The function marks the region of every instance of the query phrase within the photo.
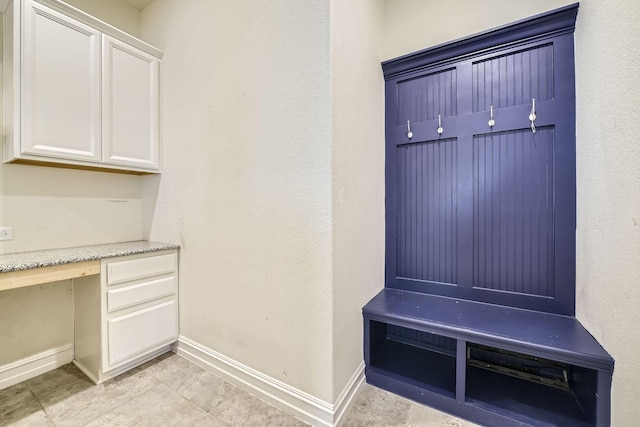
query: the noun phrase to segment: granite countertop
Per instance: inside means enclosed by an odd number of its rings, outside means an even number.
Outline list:
[[[128,242],[85,246],[67,248],[0,254],[0,273],[10,272],[87,261],[130,255],[154,252],[179,248],[179,244],[174,244],[144,241],[132,241]]]

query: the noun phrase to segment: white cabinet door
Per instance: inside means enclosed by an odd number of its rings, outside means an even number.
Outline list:
[[[178,333],[177,316],[177,300],[172,300],[119,317],[108,320],[107,324],[108,342],[108,364],[110,368],[134,359],[163,346],[174,342],[177,338]]]
[[[158,126],[158,75],[159,63],[158,59],[136,48],[104,35],[103,40],[103,162],[109,164],[131,166],[140,168],[157,169],[159,162],[158,155],[159,149]]]
[[[40,4],[26,1],[24,5],[23,50],[22,62],[23,71],[21,91],[21,153],[94,162],[100,162],[101,115],[100,108],[101,77],[100,72],[100,33],[86,25]]]

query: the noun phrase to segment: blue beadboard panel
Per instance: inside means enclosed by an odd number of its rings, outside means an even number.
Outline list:
[[[457,343],[455,339],[441,335],[391,324],[387,324],[387,338],[417,346],[429,347],[433,349],[441,349],[445,352],[454,353],[456,350]]]
[[[528,129],[491,134],[475,135],[473,141],[473,283],[475,287],[550,297],[554,296],[554,175],[554,128],[548,127],[538,129],[535,135]]]
[[[487,111],[490,107],[501,108],[530,104],[533,97],[538,101],[545,101],[554,99],[554,52],[552,43],[542,46],[472,63],[472,100],[474,112]]]
[[[437,141],[403,145],[397,148],[397,237],[397,276],[414,279],[456,284],[458,261],[456,256],[457,247],[458,171],[458,143],[456,139],[445,139]]]
[[[545,40],[538,39],[481,50],[453,61],[437,61],[429,66],[395,72],[386,78],[386,182],[386,270],[385,287],[572,315],[575,311],[575,94],[573,76],[573,40],[571,35],[559,34]],[[533,97],[536,101],[536,133],[530,127],[529,114]],[[494,107],[495,126],[488,125],[490,105]],[[437,134],[438,114],[442,114],[444,133]],[[408,138],[406,120],[411,120],[412,138]]]
[[[457,115],[457,91],[456,68],[442,71],[425,75],[398,83],[397,91],[398,101],[397,105],[398,111],[397,116],[398,124],[408,121],[415,122],[437,119],[438,115],[445,117]]]

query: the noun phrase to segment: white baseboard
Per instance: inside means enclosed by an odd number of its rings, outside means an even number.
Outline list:
[[[73,349],[73,344],[68,344],[63,346],[30,356],[6,365],[0,366],[0,390],[4,389],[42,374],[60,367],[71,362],[74,354]]]
[[[77,360],[73,360],[73,364],[90,379],[93,383],[97,385],[124,373],[142,364],[159,356],[160,355],[170,351],[174,351],[174,343],[162,347],[141,357],[111,370],[106,373],[99,372],[95,372],[87,367],[81,362]]]
[[[338,397],[334,405],[334,422],[333,426],[336,427],[341,426],[353,405],[359,393],[365,382],[364,369],[365,371],[365,363],[362,361]]]
[[[364,381],[364,362],[358,367],[334,404],[326,402],[278,380],[266,375],[183,336],[179,336],[175,352],[198,365],[217,374],[242,389],[256,396],[278,408],[314,426],[336,427],[342,423],[357,394]]]

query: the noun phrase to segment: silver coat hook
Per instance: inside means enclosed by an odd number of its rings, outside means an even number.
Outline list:
[[[441,116],[439,113],[438,118],[438,124],[437,133],[441,135],[443,133],[443,129],[441,121]]]
[[[490,120],[488,121],[488,125],[491,127],[493,127],[495,124],[493,113],[493,106],[490,106]]]
[[[531,129],[533,133],[536,133],[536,128],[534,123],[537,117],[536,115],[535,104],[535,99],[532,99],[532,107],[531,112],[529,116],[529,120],[531,121]]]
[[[410,140],[413,136],[413,134],[410,127],[410,120],[407,120],[407,136]]]

